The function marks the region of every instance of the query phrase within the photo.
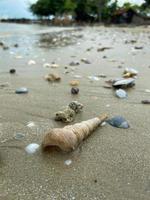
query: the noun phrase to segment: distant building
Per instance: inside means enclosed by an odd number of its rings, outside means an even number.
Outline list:
[[[119,9],[113,14],[111,19],[111,23],[121,24],[122,23],[126,23],[128,24],[133,23],[138,25],[149,24],[150,24],[150,17],[147,15],[148,16],[144,15],[143,15],[140,13],[131,8],[127,9],[125,8],[121,8]]]

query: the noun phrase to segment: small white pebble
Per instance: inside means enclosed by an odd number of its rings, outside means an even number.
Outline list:
[[[40,145],[35,143],[33,143],[29,144],[29,145],[25,147],[25,151],[29,154],[33,154],[39,149]]]
[[[110,106],[111,105],[107,104],[106,107],[109,108]]]
[[[150,93],[150,89],[145,89],[146,94],[147,93]]]
[[[102,127],[106,125],[106,122],[103,122],[101,125]]]
[[[28,122],[27,127],[31,128],[35,126],[35,123],[33,122]]]
[[[33,60],[29,60],[28,63],[28,65],[35,65],[37,63]]]
[[[64,164],[68,166],[72,164],[72,160],[68,159],[70,160],[67,160],[63,163],[66,163]]]
[[[45,68],[51,67],[51,64],[47,63],[44,63],[43,66]]]

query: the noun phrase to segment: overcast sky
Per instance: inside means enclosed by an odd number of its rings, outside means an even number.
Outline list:
[[[32,3],[33,3],[37,1],[38,0],[0,0],[0,19],[1,17],[12,18],[23,18],[21,17],[29,18],[33,17],[31,13],[30,13],[28,9],[31,2]],[[119,4],[121,5],[125,2],[129,2],[133,3],[140,4],[144,2],[144,0],[118,0]]]

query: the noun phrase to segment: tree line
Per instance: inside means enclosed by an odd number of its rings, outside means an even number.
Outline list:
[[[38,1],[30,6],[30,9],[33,14],[41,18],[42,17],[48,17],[53,15],[54,16],[62,16],[63,14],[72,15],[76,21],[101,21],[108,20],[117,9],[118,7],[117,0],[110,4],[110,0],[38,0]],[[145,3],[139,8],[144,10],[147,9],[150,5],[150,0],[146,0]],[[136,7],[127,2],[126,4],[123,5],[126,7]]]

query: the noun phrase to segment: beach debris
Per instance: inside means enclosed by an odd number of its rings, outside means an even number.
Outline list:
[[[101,57],[104,59],[105,59],[108,57],[106,56]]]
[[[17,134],[13,137],[17,140],[21,140],[26,136],[22,133],[15,133]]]
[[[16,43],[15,45],[14,43],[14,47],[17,48],[20,46]]]
[[[59,65],[55,63],[51,63],[50,66],[52,68],[58,68],[59,66]]]
[[[43,66],[44,68],[48,68],[52,66],[51,65],[50,63],[44,63]]]
[[[82,37],[82,35],[81,35],[79,30],[63,30],[65,31],[53,32],[45,33],[40,35],[40,41],[38,42],[38,46],[42,47],[43,48],[52,48],[68,46],[68,45],[75,44],[77,43],[78,39],[81,39]]]
[[[70,123],[70,122],[74,121],[76,114],[82,111],[83,107],[84,106],[80,103],[76,101],[71,102],[68,106],[66,106],[64,110],[56,112],[55,115],[55,120],[57,121],[61,121],[66,123]]]
[[[106,107],[109,108],[110,106],[110,104],[107,104]]]
[[[78,86],[80,82],[78,81],[80,80],[72,80],[71,82],[70,80],[70,85],[73,86]]]
[[[131,44],[129,43],[133,44],[137,43],[137,40],[131,39],[133,40],[125,40],[125,44]]]
[[[120,98],[126,98],[127,96],[127,95],[126,91],[122,89],[117,89],[119,90],[115,90],[117,91],[115,92],[117,97]]]
[[[79,88],[75,87],[72,87],[71,90],[71,94],[73,94],[74,95],[79,93]]]
[[[0,46],[3,47],[4,45],[4,43],[0,41]]]
[[[25,94],[29,92],[27,88],[26,87],[23,87],[16,89],[15,93],[18,94]]]
[[[29,144],[29,145],[25,147],[25,151],[29,154],[33,154],[39,149],[40,145],[36,143],[33,143]]]
[[[33,60],[29,60],[28,63],[28,65],[35,65],[37,63]]]
[[[121,79],[117,79],[113,80],[113,85],[112,83],[113,87],[118,88],[124,88],[133,87],[135,84],[135,79],[133,78],[124,79],[126,78],[119,78]]]
[[[61,80],[61,78],[58,74],[54,73],[51,73],[45,76],[45,80],[49,81],[50,82],[57,82]]]
[[[82,76],[80,75],[74,75],[73,77],[77,79],[82,78]]]
[[[104,74],[100,74],[98,75],[97,76],[97,77],[102,78],[104,78],[108,77]]]
[[[0,88],[10,87],[8,86],[11,85],[7,82],[3,82],[5,83],[0,83]]]
[[[71,101],[73,102],[70,102],[68,106],[73,110],[76,112],[74,113],[78,113],[81,112],[83,108],[83,104],[79,103],[81,102],[75,101]]]
[[[99,81],[100,80],[97,76],[91,75],[93,76],[88,76],[88,78],[92,81]]]
[[[98,52],[102,52],[106,50],[113,49],[110,47],[101,47],[103,48],[98,48],[97,50]]]
[[[77,61],[73,61],[68,65],[73,66],[77,66],[81,64]]]
[[[84,140],[90,135],[94,132],[94,130],[100,126],[107,118],[107,115],[103,115],[99,117],[98,117],[85,121],[80,122],[73,125],[69,125],[64,127],[65,128],[55,128],[50,130],[50,132],[45,135],[42,144],[42,148],[45,149],[49,148],[50,149],[55,149],[53,148],[59,149],[66,152],[69,152],[73,150]]]
[[[27,123],[27,127],[31,128],[35,126],[35,123],[31,121]]]
[[[126,68],[123,73],[123,77],[126,78],[128,78],[133,77],[138,75],[138,71],[132,68]]]
[[[103,85],[103,88],[110,89],[112,89],[112,86],[110,85]]]
[[[145,89],[146,94],[147,93],[150,93],[150,89]]]
[[[24,57],[20,55],[16,55],[15,58],[18,59],[22,59]]]
[[[16,72],[16,70],[14,69],[10,69],[9,72],[11,74],[15,74]]]
[[[121,128],[126,129],[130,127],[127,121],[121,116],[116,116],[112,118],[107,120],[106,122],[112,126],[119,128]]]
[[[9,48],[9,47],[4,45],[3,48],[3,50],[8,50]]]
[[[142,100],[141,103],[144,104],[150,104],[150,100]]]
[[[69,123],[73,121],[74,121],[75,117],[75,113],[74,110],[73,110],[69,107],[65,107],[67,108],[62,111],[59,111],[55,113],[55,120],[57,121],[61,121],[65,123]]]
[[[70,159],[69,159],[64,162],[66,166],[67,165],[68,166],[72,164],[72,160]]]
[[[86,51],[90,51],[94,48],[92,47],[88,48],[87,47]]]
[[[134,49],[139,50],[143,49],[145,47],[141,46],[135,46]]]
[[[81,61],[86,64],[91,64],[91,63],[88,59],[84,58],[82,58]]]

